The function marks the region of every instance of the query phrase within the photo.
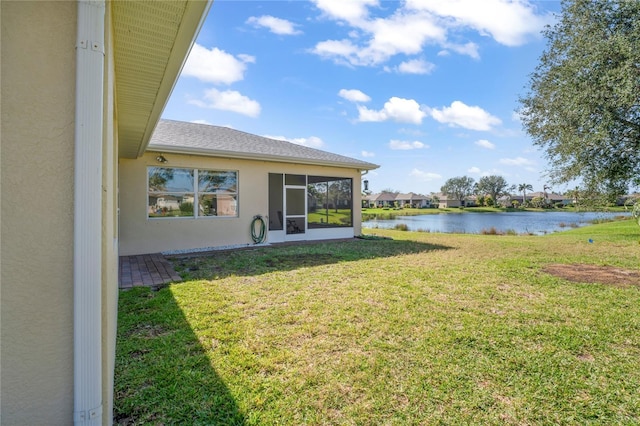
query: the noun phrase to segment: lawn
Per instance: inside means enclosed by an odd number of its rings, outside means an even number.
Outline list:
[[[208,257],[177,257],[171,260],[186,280],[157,291],[137,289],[120,293],[115,390],[116,420],[121,424],[204,424],[289,425],[312,424],[396,425],[449,424],[639,424],[640,416],[640,284],[571,282],[543,272],[549,264],[611,266],[639,274],[640,228],[630,220],[596,225],[545,236],[452,235],[375,230],[367,232],[393,238],[282,246],[221,253]]]

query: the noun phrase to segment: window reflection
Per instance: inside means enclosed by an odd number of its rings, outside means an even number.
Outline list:
[[[348,227],[353,226],[352,189],[352,179],[348,178],[325,177],[309,176],[307,189],[308,199],[308,228],[315,228],[340,227]]]
[[[234,171],[222,171],[160,167],[148,167],[148,202],[147,213],[149,218],[166,217],[198,217],[221,216],[238,217],[238,202],[237,189],[238,173]],[[197,189],[195,182],[197,177]]]

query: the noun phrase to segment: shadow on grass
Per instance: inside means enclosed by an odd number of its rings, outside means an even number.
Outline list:
[[[205,346],[207,342],[199,342],[168,287],[155,293],[147,288],[138,288],[120,293],[118,334],[116,347],[114,423],[120,425],[167,424],[244,425],[245,420],[233,397],[210,363]]]
[[[284,245],[264,246],[248,250],[244,250],[209,252],[205,254],[175,255],[167,257],[184,280],[207,279],[205,280],[220,279],[233,275],[238,276],[252,276],[277,271],[287,271],[299,268],[370,259],[383,258],[441,250],[451,249],[451,247],[414,241],[379,239],[381,240],[369,240],[354,239],[347,240]]]

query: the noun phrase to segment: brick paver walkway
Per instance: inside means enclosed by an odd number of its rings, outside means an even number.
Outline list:
[[[151,254],[129,256],[121,256],[119,260],[120,265],[119,276],[119,289],[127,289],[139,286],[158,287],[171,282],[181,281],[181,277],[176,273],[171,265],[163,255],[159,253]]]

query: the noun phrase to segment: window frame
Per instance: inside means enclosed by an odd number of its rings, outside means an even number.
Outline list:
[[[325,203],[326,207],[322,207],[318,210],[325,210],[327,219],[327,222],[313,222],[309,220],[312,213],[310,210],[312,206],[308,206],[307,211],[307,229],[314,229],[343,228],[350,228],[354,226],[354,201],[353,183],[354,179],[350,177],[329,176],[307,175],[307,193],[310,194],[309,187],[320,183],[326,184],[326,189],[324,193],[325,197],[320,201]],[[330,201],[330,182],[349,181],[349,201],[348,205],[349,215],[349,224],[341,224],[329,221]],[[314,211],[313,213],[318,213]]]
[[[240,213],[239,188],[239,170],[220,169],[210,168],[178,167],[147,166],[146,171],[146,193],[147,201],[146,212],[147,220],[182,219],[221,219],[238,218]],[[193,186],[192,191],[179,192],[163,191],[151,191],[149,179],[151,169],[173,169],[188,170],[192,172],[193,179]],[[185,194],[193,197],[193,214],[189,216],[151,216],[150,211],[149,198],[159,194]],[[235,201],[235,215],[208,215],[200,214],[200,195],[213,195],[217,197],[218,193],[227,196],[231,196]],[[235,192],[225,191],[200,191],[200,171],[204,172],[227,173],[231,173],[235,174]]]

